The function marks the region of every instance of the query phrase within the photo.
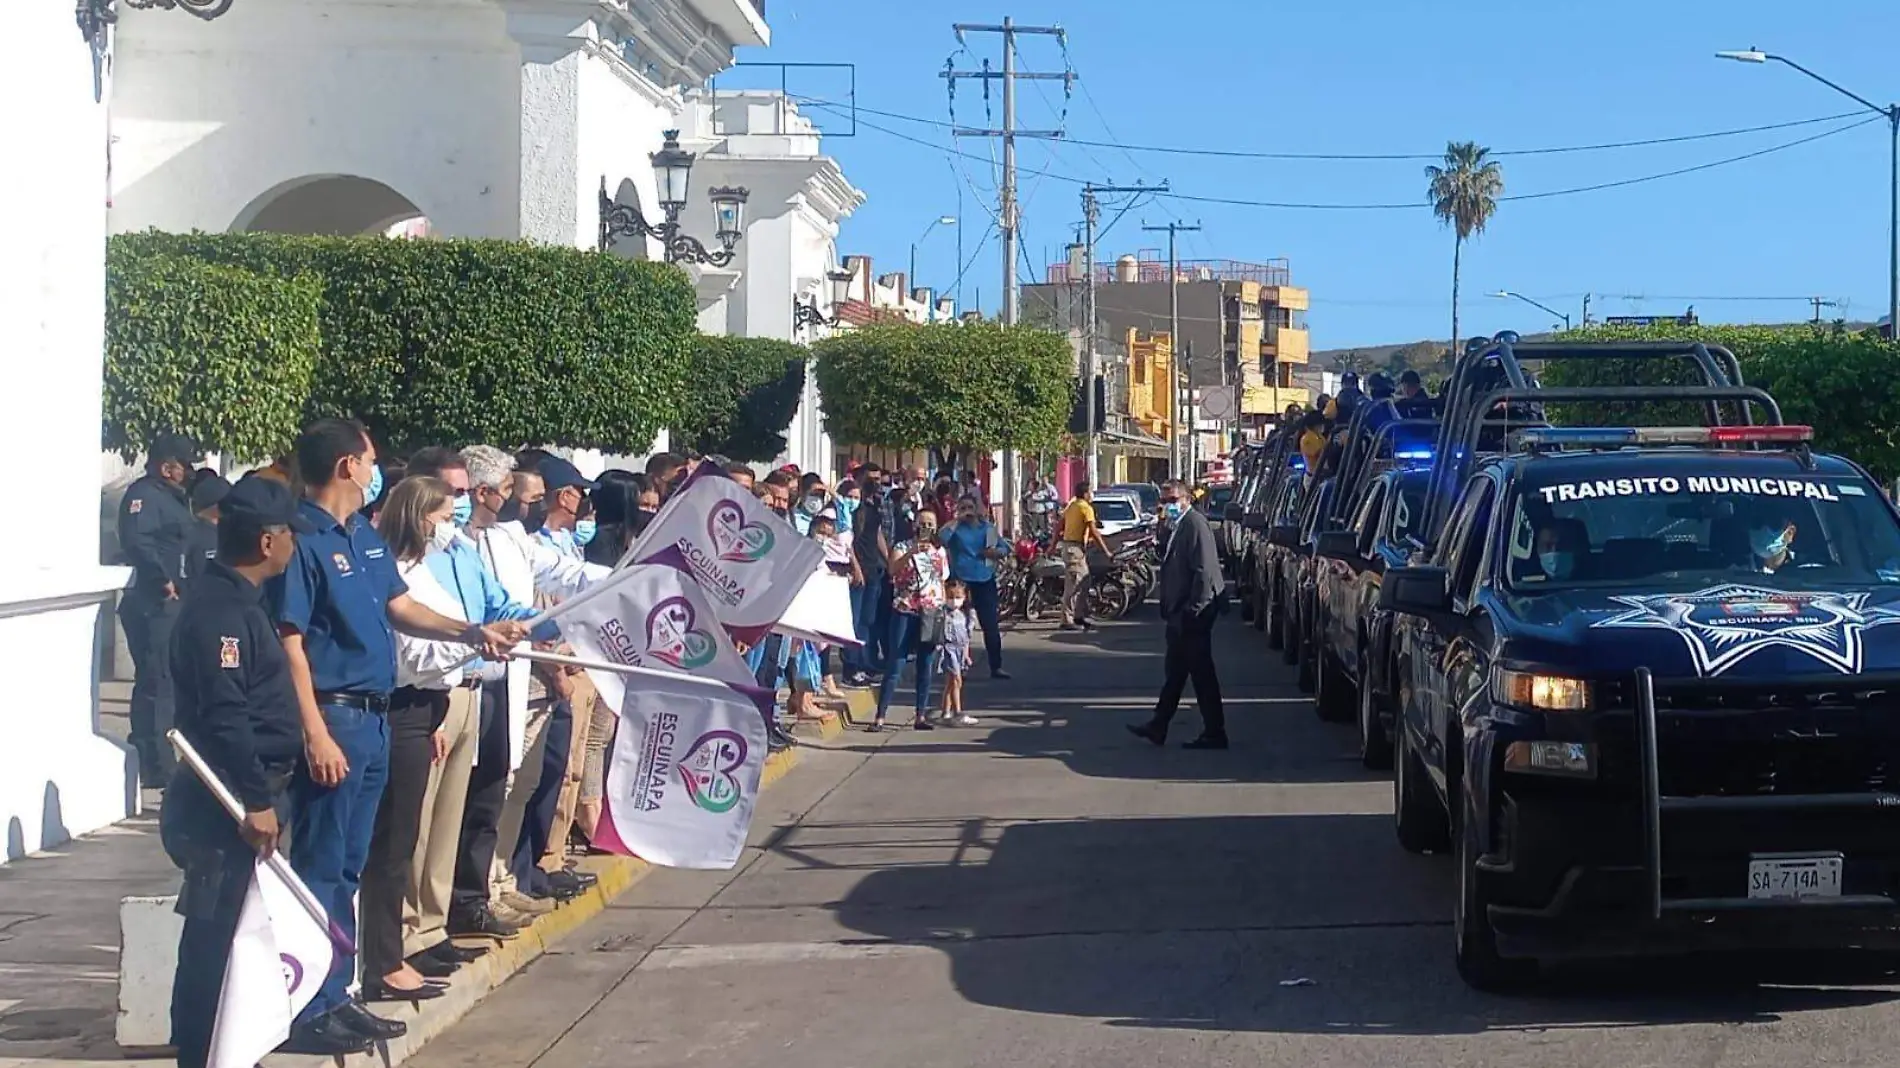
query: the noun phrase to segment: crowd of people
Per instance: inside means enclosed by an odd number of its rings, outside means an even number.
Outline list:
[[[364,1050],[405,1030],[365,1003],[437,999],[449,975],[593,883],[572,858],[589,849],[601,816],[606,758],[617,720],[580,669],[508,655],[522,643],[559,650],[558,629],[536,617],[611,572],[669,497],[700,464],[715,464],[802,535],[822,543],[825,566],[848,580],[858,645],[838,648],[774,634],[741,649],[762,687],[788,692],[767,730],[773,749],[793,745],[792,726],[834,713],[846,686],[876,691],[871,731],[884,731],[905,665],[914,671],[913,729],[977,724],[964,708],[962,683],[980,633],[990,677],[1005,679],[995,566],[1007,553],[975,475],[854,464],[836,481],[789,466],[763,473],[723,458],[655,454],[641,471],[609,470],[590,480],[567,460],[542,450],[430,447],[384,458],[361,423],[331,418],[305,428],[290,455],[233,483],[205,468],[189,440],[164,434],[149,447],[147,473],[128,488],[119,507],[120,545],[136,576],[120,610],[136,666],[131,738],[148,781],[166,783],[161,839],[185,875],[179,908],[186,919],[174,989],[173,1030],[181,1065],[204,1063],[225,962],[256,854],[278,848],[361,954],[361,984],[352,990],[356,961],[342,955],[295,1026],[283,1051],[328,1056]],[[244,820],[232,820],[192,770],[175,767],[166,735],[173,725],[242,802]]]

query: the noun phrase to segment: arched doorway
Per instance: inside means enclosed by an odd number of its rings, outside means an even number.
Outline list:
[[[378,181],[350,175],[319,175],[297,179],[265,192],[243,210],[231,227],[235,231],[342,236],[385,233],[394,236],[428,236],[428,221],[423,210],[398,191]]]

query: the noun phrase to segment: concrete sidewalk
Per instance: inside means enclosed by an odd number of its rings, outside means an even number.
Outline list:
[[[0,1068],[20,1068],[50,1062],[57,1065],[170,1063],[167,1049],[123,1049],[115,1039],[121,1007],[121,902],[127,898],[168,896],[177,893],[179,876],[159,844],[157,792],[148,790],[144,815],[0,867]],[[376,1011],[407,1021],[411,1035],[361,1059],[362,1064],[394,1065],[463,1016],[500,984],[603,909],[648,872],[646,864],[629,858],[599,857],[584,863],[601,878],[598,886],[541,919],[517,938],[455,975],[451,995],[416,1007],[381,1004]],[[799,749],[775,755],[767,764],[765,785],[771,785],[798,763]],[[836,718],[824,725],[802,725],[799,732],[808,742],[836,737],[844,725]],[[274,1058],[270,1061],[317,1063],[317,1058]]]

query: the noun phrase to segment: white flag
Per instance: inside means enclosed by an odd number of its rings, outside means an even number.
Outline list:
[[[580,597],[561,605],[557,619],[563,638],[581,658],[702,676],[726,682],[752,684],[756,678],[717,619],[700,585],[680,567],[679,555],[669,550],[654,557],[659,562],[630,565],[618,570]],[[588,670],[602,701],[612,708],[623,707],[625,687],[640,681],[615,672]]]
[[[821,568],[808,579],[774,628],[778,633],[834,644],[853,646],[861,644],[856,636],[851,601],[851,591],[848,578],[834,574],[827,568]]]
[[[732,869],[743,851],[768,752],[764,718],[771,711],[772,695],[758,688],[689,678],[644,675],[625,678],[624,698],[606,779],[603,817],[594,837],[597,845],[663,866],[706,869]]]
[[[334,953],[330,933],[308,911],[275,867],[260,859],[255,866],[251,884],[242,907],[223,981],[208,1056],[208,1068],[251,1068],[288,1038],[296,1016],[312,1000],[332,968]]]
[[[702,463],[661,509],[628,555],[633,562],[649,562],[668,549],[678,549],[687,570],[699,581],[718,620],[740,640],[753,642],[769,632],[823,561],[823,547],[817,540],[802,536],[715,465]]]

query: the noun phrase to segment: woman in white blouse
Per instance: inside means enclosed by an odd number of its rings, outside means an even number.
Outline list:
[[[364,987],[367,999],[421,1001],[441,996],[445,988],[431,978],[449,975],[455,961],[430,957],[406,962],[403,953],[404,898],[414,901],[438,877],[445,891],[453,873],[424,871],[446,856],[452,866],[464,789],[454,787],[455,780],[466,783],[474,751],[472,740],[451,747],[444,727],[455,691],[465,685],[459,664],[469,655],[465,646],[397,635],[397,684],[386,716],[390,739],[389,778],[382,795],[362,879],[360,900]],[[460,597],[444,588],[423,561],[431,553],[441,551],[455,535],[452,489],[433,477],[414,477],[401,480],[390,493],[377,521],[413,599],[450,618],[467,619]],[[431,849],[429,838],[448,835],[448,849]]]

